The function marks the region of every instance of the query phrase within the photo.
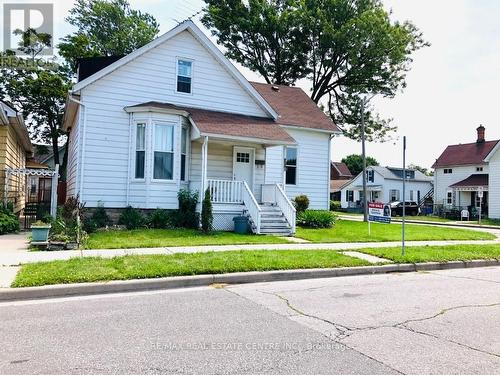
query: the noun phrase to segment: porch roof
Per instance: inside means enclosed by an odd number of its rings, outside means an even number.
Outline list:
[[[456,188],[465,188],[465,187],[469,188],[484,187],[488,187],[489,183],[488,184],[489,175],[487,174],[473,174],[468,177],[467,178],[452,185],[449,187]]]
[[[130,112],[137,108],[155,108],[165,110],[179,111],[190,117],[194,125],[199,131],[201,135],[212,136],[226,138],[243,138],[260,142],[272,144],[296,144],[296,141],[278,124],[273,119],[269,118],[255,117],[230,113],[214,111],[190,107],[179,106],[170,103],[152,102],[148,102],[125,108]]]

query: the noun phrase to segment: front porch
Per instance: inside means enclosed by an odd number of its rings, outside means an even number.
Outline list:
[[[271,177],[267,170],[266,157],[268,148],[276,146],[276,142],[257,143],[240,141],[236,142],[215,137],[203,137],[202,142],[192,141],[192,157],[189,186],[190,190],[202,192],[209,190],[213,207],[214,219],[213,224],[215,230],[232,230],[234,226],[233,217],[243,215],[248,217],[252,232],[259,234],[290,235],[295,234],[296,213],[293,205],[285,193],[283,183],[283,175]],[[281,156],[278,163],[282,163]],[[203,206],[200,202],[200,211]]]

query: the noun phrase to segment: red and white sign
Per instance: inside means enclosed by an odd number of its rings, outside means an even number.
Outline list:
[[[372,221],[384,223],[391,223],[391,211],[390,206],[382,203],[376,202],[369,202],[368,207],[369,221]]]

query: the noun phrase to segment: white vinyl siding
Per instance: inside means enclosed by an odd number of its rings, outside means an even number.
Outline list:
[[[436,168],[434,176],[434,187],[435,191],[434,196],[434,203],[439,205],[446,204],[447,192],[450,186],[469,177],[470,175],[475,174],[488,174],[489,170],[489,165],[481,165],[483,171],[478,173],[476,169],[480,165],[470,165],[468,166],[457,166],[453,167],[453,173],[444,173],[444,168]],[[460,199],[463,203],[467,200],[464,196],[464,200]]]
[[[489,165],[489,193],[489,217],[495,219],[500,219],[500,150],[497,151],[490,160]]]
[[[276,183],[283,184],[284,180],[284,146],[274,146],[272,147],[267,147],[265,154],[265,184],[274,184]]]
[[[80,121],[80,117],[82,117],[81,111],[79,111],[76,117],[75,122],[72,127],[68,139],[68,150],[67,173],[67,197],[75,196],[79,193],[78,190],[78,177],[79,169],[78,167],[81,159],[79,157],[80,142],[79,141],[79,133],[80,129],[79,125]]]

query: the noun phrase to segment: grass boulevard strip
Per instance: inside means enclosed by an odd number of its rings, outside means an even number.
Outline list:
[[[134,255],[111,258],[88,257],[23,265],[11,287],[22,287],[104,281],[155,278],[175,276],[230,273],[239,272],[345,267],[366,266],[373,265],[366,261],[344,255],[334,250],[263,250],[259,251],[235,251],[164,255]],[[399,248],[362,249],[357,251],[401,263],[439,262],[490,259],[500,260],[500,244],[492,245],[468,245],[409,247],[405,256],[401,256]]]

